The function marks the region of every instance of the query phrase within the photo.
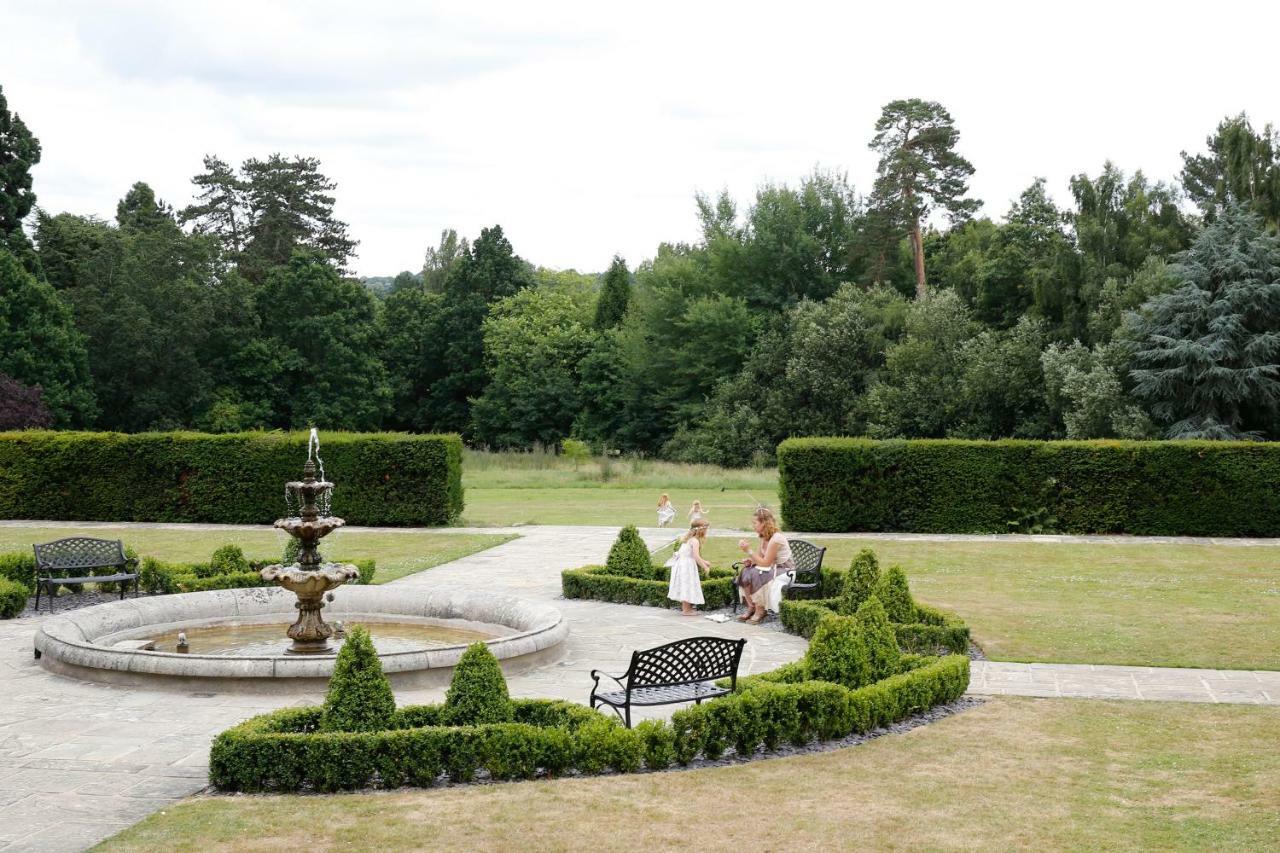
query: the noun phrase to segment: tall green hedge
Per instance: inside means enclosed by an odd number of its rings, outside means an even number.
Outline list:
[[[14,519],[244,523],[266,524],[285,514],[283,483],[298,479],[307,456],[307,434],[258,432],[216,435],[184,432],[130,434],[42,431],[0,433],[0,517]],[[456,520],[463,508],[460,438],[452,435],[321,433],[326,478],[336,483],[332,510],[351,524],[387,526],[444,525]]]
[[[1280,444],[1255,442],[1165,441],[1060,441],[877,440],[850,438],[788,439],[778,447],[782,511],[788,528],[811,531],[895,531],[945,533],[1041,532],[1280,537]]]

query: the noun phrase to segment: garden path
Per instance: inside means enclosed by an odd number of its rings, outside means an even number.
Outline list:
[[[216,733],[249,716],[286,705],[315,703],[323,697],[317,692],[286,692],[273,696],[162,690],[89,683],[51,675],[32,661],[31,646],[38,619],[30,617],[0,623],[0,850],[81,850],[205,785],[209,744]],[[680,617],[673,611],[558,599],[561,569],[602,561],[616,534],[616,528],[584,527],[511,527],[521,538],[395,582],[406,590],[440,584],[507,591],[529,599],[554,600],[572,626],[563,657],[551,664],[509,678],[512,694],[585,700],[590,684],[589,669],[624,670],[631,650],[698,634],[749,637],[744,672],[761,672],[801,655],[806,641],[775,630]],[[1280,704],[1280,673],[987,662],[977,660],[973,667],[972,693]],[[396,691],[402,703],[439,701],[444,689]],[[651,548],[671,539],[673,530],[642,530]],[[83,524],[104,529],[167,525]],[[1121,536],[1101,540],[1132,541]]]

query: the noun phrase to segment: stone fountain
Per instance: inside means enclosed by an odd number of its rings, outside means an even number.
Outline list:
[[[302,655],[333,654],[334,650],[329,641],[335,630],[323,620],[321,613],[326,593],[358,577],[358,568],[350,564],[324,563],[318,549],[319,540],[344,525],[345,520],[327,514],[328,498],[334,484],[317,478],[316,455],[310,454],[303,468],[303,480],[286,483],[286,489],[299,507],[299,516],[278,519],[274,525],[298,540],[300,545],[297,561],[290,565],[277,564],[265,567],[261,573],[264,580],[272,581],[297,595],[298,618],[285,632],[293,641],[286,654]],[[313,430],[311,448],[318,444]]]

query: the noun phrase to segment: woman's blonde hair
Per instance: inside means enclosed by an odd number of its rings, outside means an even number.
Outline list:
[[[688,530],[681,539],[682,544],[690,539],[696,537],[701,541],[704,540],[709,527],[708,522],[702,518],[693,522]]]
[[[660,497],[657,505],[660,507],[669,502],[669,494],[663,493]]]
[[[758,507],[753,516],[754,519],[760,522],[762,526],[760,533],[761,539],[766,542],[779,532],[780,529],[776,518],[772,511],[766,507]]]

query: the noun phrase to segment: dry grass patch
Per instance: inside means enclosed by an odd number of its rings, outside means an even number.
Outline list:
[[[1268,747],[1280,738],[1280,711],[1274,708],[1002,698],[937,723],[835,752],[697,771],[340,796],[198,798],[147,820],[103,844],[105,851],[158,850],[276,851],[313,845],[320,849],[570,850],[607,843],[612,849],[649,851],[687,845],[716,850],[872,847],[877,849],[1132,848],[1202,849],[1206,847],[1266,848],[1280,838],[1280,752]],[[733,804],[750,804],[755,817],[744,820]]]

